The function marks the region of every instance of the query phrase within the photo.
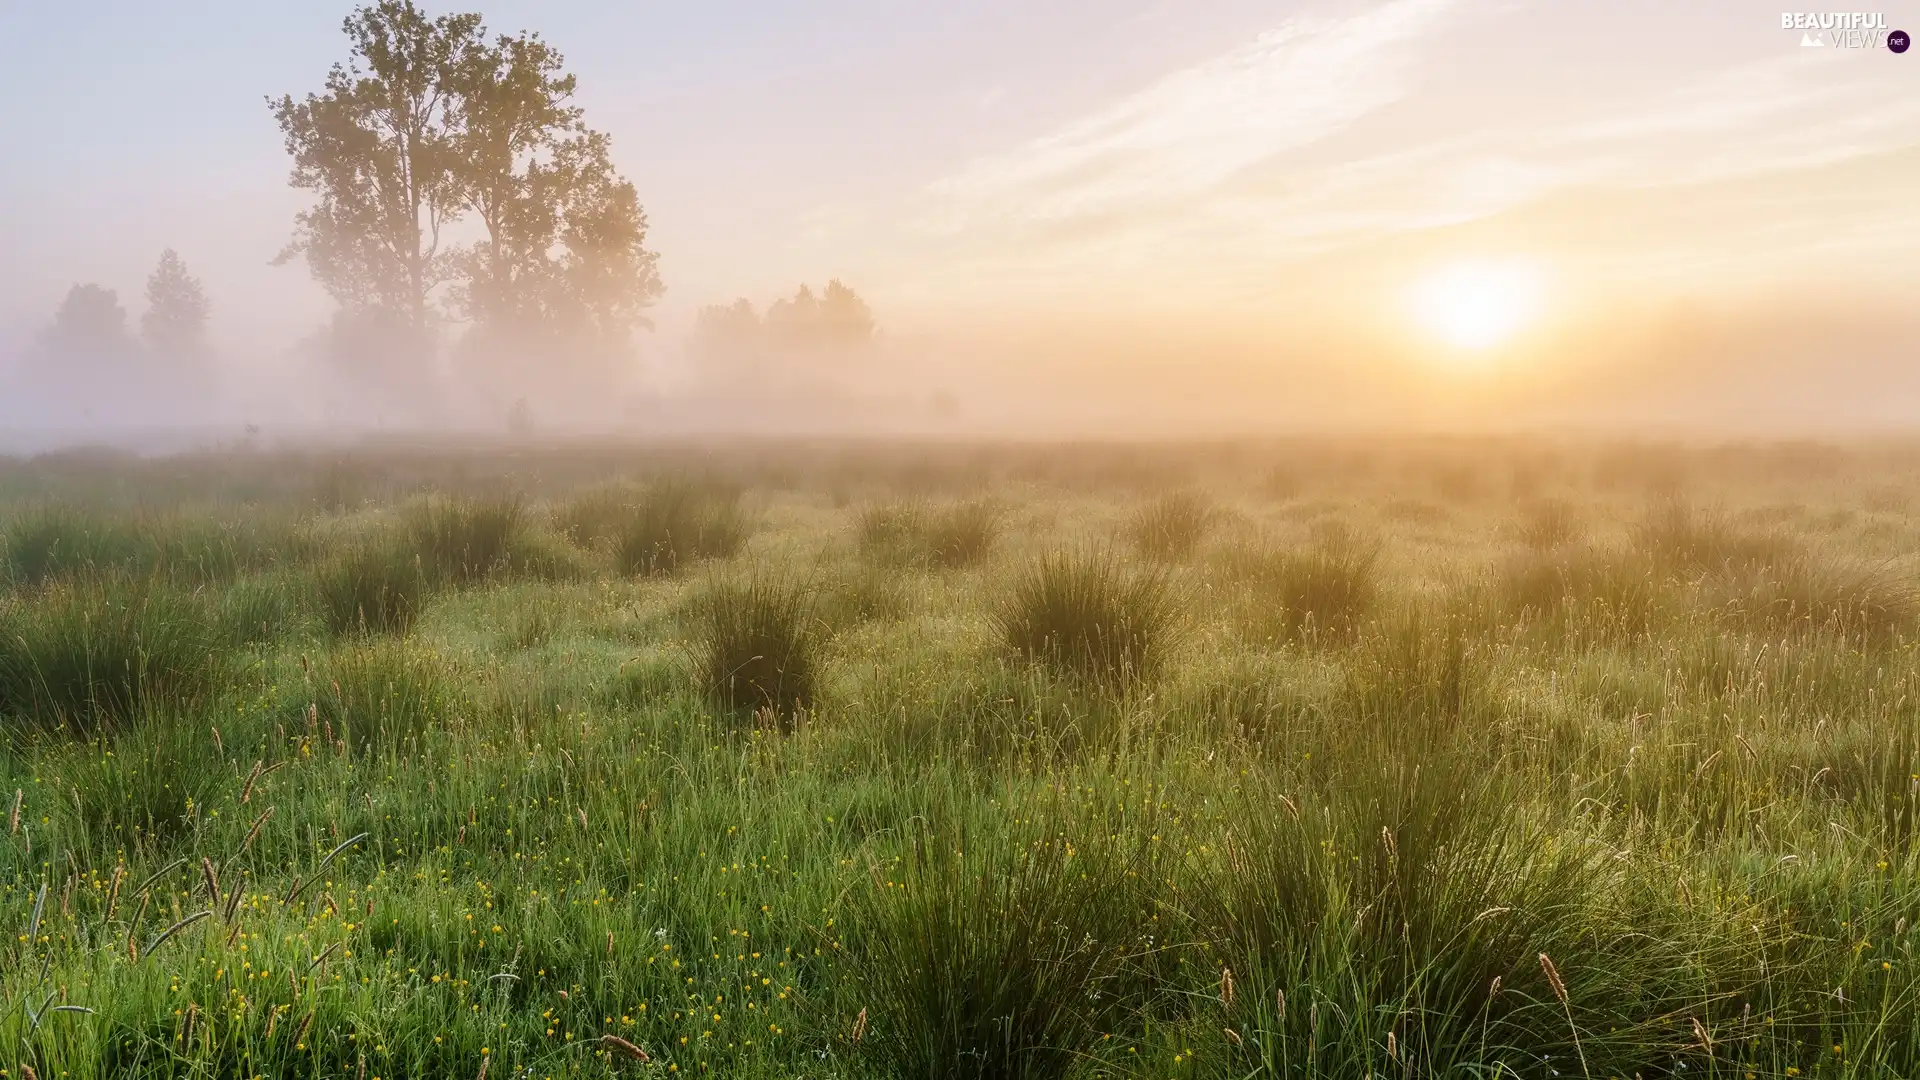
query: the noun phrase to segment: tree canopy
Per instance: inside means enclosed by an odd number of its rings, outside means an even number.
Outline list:
[[[172,248],[164,250],[158,264],[146,283],[145,293],[148,307],[141,320],[142,338],[150,350],[171,356],[191,356],[203,353],[210,306],[202,284],[189,274],[183,260]]]
[[[427,351],[435,324],[443,315],[470,322],[469,336],[522,349],[530,343],[598,352],[623,350],[662,290],[656,255],[645,247],[647,220],[634,187],[612,167],[609,137],[586,126],[561,55],[535,33],[491,36],[477,13],[429,16],[409,0],[384,0],[357,9],[343,22],[350,58],[331,69],[320,92],[269,100],[293,164],[291,184],[314,193],[317,201],[300,215],[282,260],[303,257],[354,327],[385,327],[413,337],[412,347]],[[471,221],[478,238],[462,244],[458,225]]]
[[[712,305],[699,310],[694,329],[692,350],[696,360],[713,367],[757,366],[787,358],[857,352],[873,344],[877,328],[869,306],[851,289],[835,278],[818,294],[803,283],[792,297],[776,300],[761,316],[744,297],[728,305]]]

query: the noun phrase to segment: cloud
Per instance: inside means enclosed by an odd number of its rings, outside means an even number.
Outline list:
[[[1291,20],[1223,56],[1175,74],[1103,111],[1009,153],[977,162],[930,188],[916,223],[931,233],[954,233],[982,228],[1053,230],[1172,206],[1203,195],[1242,170],[1276,154],[1320,140],[1406,93],[1411,50],[1406,49],[1454,5],[1451,0],[1395,0],[1363,14],[1343,19],[1304,17]]]

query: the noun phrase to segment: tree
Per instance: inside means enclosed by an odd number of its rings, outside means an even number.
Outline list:
[[[129,351],[130,341],[127,329],[127,316],[114,291],[97,284],[87,283],[72,286],[57,310],[52,324],[44,334],[43,343],[50,352],[66,359],[96,360],[117,359]]]
[[[744,297],[729,305],[711,305],[698,311],[689,346],[691,357],[712,372],[741,374],[750,369],[763,369],[774,359],[790,371],[805,368],[811,359],[846,355],[866,349],[874,340],[876,328],[870,308],[853,290],[834,278],[819,295],[803,283],[792,297],[775,301],[761,317]]]
[[[460,213],[462,181],[454,150],[459,111],[452,92],[458,73],[485,49],[479,15],[459,14],[430,19],[409,0],[382,0],[373,6],[358,8],[342,22],[350,44],[350,61],[331,68],[322,93],[297,101],[289,95],[268,102],[293,162],[291,184],[319,195],[316,204],[296,217],[296,235],[281,254],[281,261],[304,255],[315,277],[346,310],[381,313],[423,336],[429,327],[430,294],[447,276],[440,248],[443,232]]]
[[[161,354],[181,357],[198,355],[204,351],[209,304],[201,283],[189,274],[183,261],[172,248],[164,250],[156,268],[148,279],[145,291],[148,307],[141,320],[142,337],[150,349]]]
[[[397,325],[426,340],[438,288],[445,284],[449,310],[473,323],[469,352],[521,358],[555,353],[524,346],[561,343],[595,352],[624,349],[633,328],[648,325],[643,312],[662,291],[655,255],[644,247],[647,223],[634,188],[612,167],[608,137],[586,127],[561,55],[533,33],[490,39],[478,14],[428,17],[408,0],[381,0],[344,21],[352,57],[331,70],[323,93],[270,102],[294,162],[292,183],[320,196],[303,214],[283,258],[305,255],[315,276],[347,311],[388,316],[355,320],[364,325]],[[455,247],[448,229],[470,213],[486,234],[477,244]]]

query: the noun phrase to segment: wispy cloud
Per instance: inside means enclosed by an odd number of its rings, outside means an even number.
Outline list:
[[[1201,196],[1244,169],[1275,154],[1319,140],[1401,96],[1408,86],[1409,46],[1455,5],[1453,0],[1396,0],[1346,19],[1297,18],[1216,59],[1172,75],[1104,111],[1007,154],[977,162],[931,189],[919,223],[937,232],[1030,226],[1049,228],[1146,211]]]

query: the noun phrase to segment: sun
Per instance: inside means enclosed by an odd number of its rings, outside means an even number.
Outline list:
[[[1472,260],[1449,263],[1414,284],[1409,297],[1413,316],[1423,330],[1455,349],[1480,353],[1504,343],[1538,317],[1543,284],[1539,268],[1523,261]]]

